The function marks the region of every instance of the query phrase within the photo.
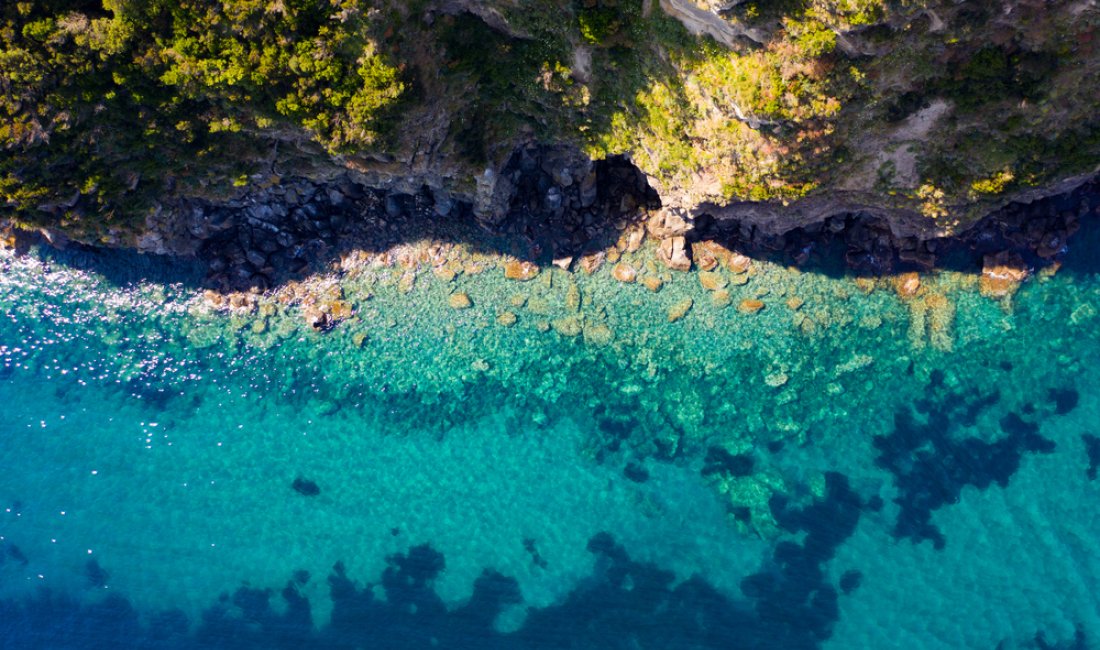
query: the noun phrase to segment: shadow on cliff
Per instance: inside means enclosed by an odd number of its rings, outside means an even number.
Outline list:
[[[662,201],[645,177],[625,156],[590,163],[574,149],[532,145],[518,149],[504,168],[504,216],[493,224],[476,218],[470,205],[424,189],[416,194],[386,194],[347,183],[323,188],[303,181],[289,181],[283,193],[248,198],[231,205],[191,206],[188,231],[201,233],[197,259],[170,258],[77,246],[47,256],[54,262],[97,271],[119,286],[144,279],[223,291],[272,288],[293,279],[340,269],[343,260],[360,253],[385,255],[401,244],[423,243],[414,262],[424,268],[440,258],[440,247],[461,243],[475,253],[508,257],[546,267],[552,264],[586,268],[623,239],[625,231],[645,229],[646,215],[658,212]],[[698,242],[711,241],[750,258],[764,259],[832,277],[883,276],[938,268],[980,274],[985,257],[1010,252],[1014,263],[1035,270],[1058,263],[1062,273],[1100,274],[1100,258],[1089,253],[1100,240],[1100,225],[1095,217],[1100,204],[1100,184],[1093,182],[1064,194],[1026,204],[1012,204],[990,215],[956,237],[925,240],[895,237],[885,221],[862,214],[839,214],[813,225],[773,236],[748,223],[700,216],[681,233],[688,257]]]

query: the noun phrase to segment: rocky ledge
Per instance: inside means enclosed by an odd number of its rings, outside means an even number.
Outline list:
[[[310,271],[323,271],[349,249],[382,252],[398,244],[425,239],[463,242],[534,264],[591,269],[603,261],[604,253],[625,237],[636,250],[645,238],[656,239],[658,258],[673,270],[707,269],[714,261],[705,244],[718,241],[723,248],[750,257],[781,255],[794,266],[812,265],[830,254],[842,255],[850,272],[877,275],[963,265],[978,269],[986,258],[1009,253],[1024,266],[1055,263],[1083,219],[1100,208],[1100,183],[1087,177],[1059,188],[1061,193],[1031,195],[992,212],[961,233],[944,235],[898,227],[905,222],[883,213],[835,202],[833,212],[821,207],[815,221],[787,216],[790,229],[776,229],[783,219],[757,211],[709,210],[704,205],[691,213],[665,207],[645,176],[623,156],[593,162],[572,149],[531,144],[517,150],[502,170],[496,197],[505,207],[490,219],[479,217],[475,205],[425,187],[414,193],[390,192],[364,186],[347,177],[319,183],[302,178],[284,178],[224,203],[188,201],[162,206],[148,222],[148,229],[136,244],[144,252],[201,258],[208,266],[210,286],[221,289],[264,288]]]
[[[833,211],[820,207],[816,220],[806,222],[807,212],[776,218],[774,211],[699,208],[691,212],[666,207],[645,176],[624,156],[593,162],[572,148],[532,144],[516,149],[494,184],[495,200],[503,205],[490,219],[479,215],[475,205],[424,186],[414,194],[362,186],[350,176],[318,182],[303,178],[279,178],[223,203],[193,200],[161,205],[153,212],[135,246],[142,252],[200,259],[207,267],[207,286],[221,291],[262,290],[304,275],[331,270],[352,250],[384,253],[397,245],[423,240],[461,242],[535,266],[551,264],[593,272],[616,246],[637,250],[648,237],[656,241],[657,258],[671,269],[708,271],[727,258],[779,257],[800,268],[842,256],[848,272],[871,275],[898,274],[944,266],[985,269],[990,278],[1006,277],[1015,283],[1036,266],[1056,264],[1082,220],[1100,209],[1100,181],[1082,177],[1053,195],[1041,194],[1005,205],[959,234],[945,235],[897,227],[906,221],[837,201]],[[52,246],[68,245],[63,233],[43,230],[41,234]],[[785,218],[792,227],[778,230]]]

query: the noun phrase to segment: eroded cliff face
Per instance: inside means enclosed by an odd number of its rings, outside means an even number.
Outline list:
[[[8,217],[24,225],[59,229],[82,240],[159,251],[189,252],[205,231],[187,220],[195,205],[241,205],[265,196],[276,202],[291,178],[336,188],[351,186],[403,196],[430,196],[435,216],[445,217],[466,210],[487,226],[500,225],[533,189],[517,187],[516,155],[534,145],[556,153],[545,164],[550,183],[536,191],[569,197],[599,161],[617,157],[635,165],[659,200],[635,202],[639,211],[688,223],[724,221],[771,235],[824,223],[830,217],[855,213],[884,223],[899,238],[933,239],[960,233],[997,208],[1072,190],[1094,177],[1100,157],[1100,113],[1096,109],[1100,64],[1095,38],[1100,12],[1094,1],[1007,0],[998,4],[943,1],[825,0],[791,3],[691,0],[433,0],[400,3],[380,0],[331,6],[313,43],[323,42],[326,20],[364,38],[364,55],[401,73],[384,89],[387,122],[363,121],[379,133],[356,140],[344,114],[281,121],[248,106],[214,123],[237,138],[218,168],[202,161],[138,172],[143,154],[127,153],[110,162],[125,181],[104,199],[104,184],[85,183],[61,196],[21,203],[17,192],[6,192]],[[7,145],[17,156],[53,145],[47,141]],[[9,187],[36,170],[29,161],[4,179]],[[64,15],[66,34],[79,32],[78,7]],[[566,201],[561,210],[582,213],[591,207]],[[96,217],[108,205],[113,219]]]

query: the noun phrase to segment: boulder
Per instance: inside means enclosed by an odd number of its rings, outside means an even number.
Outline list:
[[[612,273],[613,277],[620,282],[625,283],[634,283],[637,275],[635,270],[631,265],[624,263],[619,263],[613,268]]]
[[[537,264],[527,261],[512,260],[505,263],[504,268],[504,274],[507,279],[522,281],[528,281],[538,276],[540,270]]]
[[[691,231],[694,226],[678,213],[671,210],[665,209],[652,214],[646,223],[646,230],[657,239],[666,239],[671,237],[682,236]]]
[[[740,253],[732,252],[726,263],[729,270],[736,274],[746,273],[752,265],[752,259]]]
[[[737,308],[741,313],[753,314],[758,312],[765,308],[765,303],[757,299],[743,299]]]
[[[979,284],[980,292],[987,297],[999,298],[1006,297],[1014,293],[1029,274],[1027,266],[1023,259],[1016,253],[1005,251],[1000,253],[986,255],[983,260],[983,269]]]
[[[452,293],[448,298],[448,305],[453,309],[467,309],[472,307],[472,302],[467,293],[463,292]]]
[[[906,298],[914,297],[918,292],[921,285],[919,275],[915,272],[911,272],[901,274],[895,277],[894,282],[895,288],[899,296]]]
[[[698,274],[700,284],[705,290],[714,291],[725,288],[729,283],[725,276],[719,272],[709,271],[703,271]]]
[[[567,256],[553,259],[553,265],[563,270],[568,271],[573,261],[573,256]]]
[[[582,256],[579,261],[580,266],[586,273],[590,275],[600,268],[604,261],[606,256],[605,251],[600,251]]]
[[[687,243],[685,237],[681,236],[676,236],[662,239],[658,247],[658,257],[665,265],[672,269],[682,271],[687,271],[691,269],[692,263],[688,253]]]

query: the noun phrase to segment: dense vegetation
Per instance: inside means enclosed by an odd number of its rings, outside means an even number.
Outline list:
[[[372,0],[27,0],[0,4],[0,213],[26,225],[59,225],[86,239],[134,228],[153,201],[172,196],[218,196],[236,186],[271,183],[295,155],[311,166],[391,164],[385,174],[407,174],[419,154],[430,151],[432,170],[466,192],[487,166],[500,165],[523,138],[573,144],[598,157],[625,152],[661,186],[684,202],[787,201],[840,189],[862,191],[884,205],[917,208],[938,219],[1018,189],[1094,168],[1100,153],[1100,119],[1094,91],[1100,84],[1100,58],[1093,43],[1100,17],[1058,1],[1037,8],[1020,0],[1009,13],[947,0],[748,0],[710,17],[739,35],[731,42],[693,34],[652,0],[527,0],[521,3]]]
[[[37,0],[2,4],[0,14],[0,142],[9,154],[0,159],[0,197],[22,221],[58,223],[76,232],[102,230],[104,225],[124,224],[165,181],[204,184],[238,180],[268,158],[280,127],[302,127],[331,152],[377,145],[404,87],[400,72],[376,51],[372,34],[383,26],[373,24],[369,0],[102,0]]]

